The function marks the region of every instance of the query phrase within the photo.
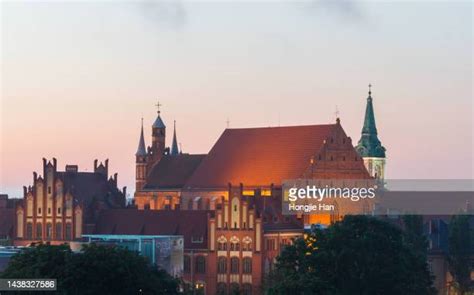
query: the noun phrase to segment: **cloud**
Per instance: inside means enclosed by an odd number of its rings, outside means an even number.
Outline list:
[[[365,21],[366,17],[360,4],[361,3],[351,0],[316,0],[311,2],[310,7],[315,10],[329,14],[339,18],[345,21],[354,22],[361,22]]]
[[[145,17],[153,22],[158,24],[162,27],[166,27],[170,29],[179,29],[186,25],[187,21],[187,13],[181,1],[162,1],[159,0],[155,1],[148,1],[138,2],[139,8]]]

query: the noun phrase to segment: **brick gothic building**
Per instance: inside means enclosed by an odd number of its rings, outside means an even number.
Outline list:
[[[117,189],[117,173],[108,178],[108,160],[99,164],[95,159],[93,172],[79,172],[77,165],[66,165],[65,171],[57,171],[57,162],[54,157],[52,161],[43,160],[43,176],[38,176],[37,172],[33,172],[33,186],[24,187],[24,197],[16,206],[16,245],[26,245],[36,241],[49,241],[53,243],[62,243],[81,239],[82,234],[92,232],[100,212],[105,209],[125,207],[126,187],[121,191]]]
[[[136,182],[135,203],[139,210],[173,210],[178,217],[188,211],[199,211],[212,212],[202,226],[206,228],[205,244],[200,250],[185,245],[185,268],[184,279],[194,286],[203,288],[206,294],[226,294],[238,289],[245,294],[261,294],[265,275],[272,267],[282,247],[303,234],[304,226],[316,223],[327,224],[341,217],[333,215],[284,216],[281,212],[281,186],[283,180],[304,178],[323,179],[366,179],[383,176],[383,174],[370,175],[365,166],[376,161],[378,166],[384,164],[385,150],[373,157],[371,148],[377,138],[371,97],[369,92],[367,111],[363,132],[370,140],[360,140],[359,149],[367,148],[363,159],[354,147],[351,138],[346,135],[338,118],[336,124],[278,127],[234,129],[226,129],[207,155],[193,155],[178,153],[176,141],[176,129],[174,129],[172,150],[165,148],[166,128],[158,111],[158,117],[152,127],[152,146],[146,150],[142,127],[136,159]],[[378,158],[369,162],[365,157]]]

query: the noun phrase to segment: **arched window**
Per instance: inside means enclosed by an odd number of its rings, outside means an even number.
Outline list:
[[[191,259],[189,255],[184,255],[184,265],[183,269],[184,273],[190,273],[191,271]]]
[[[72,240],[72,227],[71,223],[66,223],[66,227],[65,230],[66,228],[65,239],[68,240]]]
[[[252,259],[248,257],[247,257],[243,259],[243,273],[249,274],[252,273]]]
[[[237,242],[233,243],[231,243],[231,247],[230,250],[233,251],[239,251],[240,249],[240,244]]]
[[[227,243],[225,242],[218,242],[218,250],[221,251],[226,251],[227,249]]]
[[[41,223],[37,223],[36,226],[36,239],[42,239],[42,225]]]
[[[53,234],[52,231],[52,225],[51,223],[47,223],[46,228],[46,239],[48,240],[52,239]]]
[[[235,274],[238,273],[239,273],[239,259],[236,257],[232,257],[231,260],[231,273]]]
[[[56,229],[55,233],[57,241],[58,240],[62,240],[63,237],[62,232],[62,224],[61,222],[57,222],[56,225]]]
[[[26,228],[26,238],[30,240],[34,239],[33,238],[33,226],[31,222],[28,222]]]
[[[218,260],[218,268],[217,272],[221,274],[226,273],[227,271],[227,259],[224,257],[219,257]]]
[[[200,274],[204,274],[206,271],[206,264],[205,257],[203,256],[197,256],[195,259],[195,269],[196,273]]]

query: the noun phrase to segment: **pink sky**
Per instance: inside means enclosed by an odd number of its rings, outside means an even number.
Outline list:
[[[145,119],[146,142],[150,144],[150,126],[156,115],[156,100],[163,102],[162,115],[168,127],[168,145],[171,140],[172,120],[178,120],[178,139],[186,153],[207,153],[224,129],[228,117],[232,128],[265,126],[334,123],[336,104],[339,108],[342,125],[355,142],[359,139],[367,93],[367,84],[372,83],[379,136],[387,151],[387,178],[473,178],[472,32],[470,3],[357,3],[351,8],[316,8],[310,13],[289,3],[184,3],[176,7],[154,6],[144,14],[142,7],[131,4],[114,4],[103,2],[59,3],[2,3],[1,74],[0,192],[20,196],[22,186],[31,184],[33,171],[41,172],[42,157],[57,157],[61,170],[67,164],[78,164],[81,170],[91,170],[94,159],[110,159],[110,172],[119,172],[119,185],[134,190],[134,154],[137,148],[141,115]]]

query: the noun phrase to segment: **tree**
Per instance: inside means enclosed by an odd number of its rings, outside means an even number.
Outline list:
[[[374,218],[362,216],[346,216],[343,220],[332,225],[325,229],[314,229],[303,239],[296,240],[294,244],[285,248],[277,260],[276,270],[270,277],[271,288],[267,291],[271,294],[327,294],[331,295],[360,294],[415,294],[419,295],[435,293],[425,257],[413,249],[400,229],[384,221]]]
[[[404,235],[406,243],[411,246],[412,249],[416,251],[421,255],[427,257],[428,243],[427,237],[425,235],[423,229],[423,217],[420,215],[405,215],[402,217],[404,225]]]
[[[170,294],[178,294],[178,281],[170,276],[164,271],[151,264],[143,257],[136,253],[120,247],[91,245],[85,245],[81,252],[73,253],[67,245],[55,246],[39,244],[40,245],[29,248],[12,257],[7,269],[0,276],[4,278],[57,278],[59,294]]]
[[[471,240],[471,235],[469,227],[469,215],[457,215],[452,217],[449,227],[449,238],[448,242],[449,252],[448,257],[449,269],[454,281],[452,287],[457,290],[461,294],[466,294],[470,289],[470,285],[471,281],[470,276],[471,271],[470,266]]]

